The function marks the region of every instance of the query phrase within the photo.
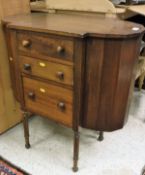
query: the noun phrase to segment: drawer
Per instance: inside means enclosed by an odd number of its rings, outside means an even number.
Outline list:
[[[57,122],[59,122],[70,127],[72,127],[72,107],[73,97],[73,93],[71,90],[60,87],[50,84],[39,81],[25,77],[23,77],[24,98],[25,102],[25,107],[32,112],[36,113],[40,115],[45,116]]]
[[[30,56],[38,58],[52,57],[53,58],[60,58],[66,60],[70,60],[70,62],[73,58],[73,41],[71,40],[66,39],[58,37],[50,37],[47,35],[35,33],[23,33],[19,32],[21,33],[17,33],[18,43],[18,47],[19,53],[23,55]]]
[[[29,58],[31,57],[20,56],[20,68],[22,72],[43,78],[58,82],[64,84],[73,86],[73,66],[69,66],[60,64],[54,62],[46,61],[39,59]]]

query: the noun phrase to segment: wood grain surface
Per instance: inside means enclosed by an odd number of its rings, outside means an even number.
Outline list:
[[[55,85],[46,83],[29,78],[25,78],[24,76],[23,81],[24,90],[25,104],[26,108],[30,110],[30,111],[40,115],[45,116],[55,121],[66,125],[70,127],[72,127],[72,108],[73,94],[71,90],[65,89]],[[64,103],[64,109],[61,109],[61,107],[59,107],[59,103]],[[29,93],[34,93],[34,99],[33,97],[29,97]]]
[[[92,129],[96,129],[104,131],[112,131],[123,127],[125,120],[126,113],[129,103],[128,104],[131,82],[134,75],[135,64],[137,63],[137,56],[139,49],[140,38],[138,39],[133,39],[121,40],[117,40],[109,39],[111,40],[94,39],[90,39],[87,46],[86,73],[85,90],[84,95],[85,93],[85,101],[83,109],[84,109],[83,113],[84,119],[84,126]]]
[[[58,58],[65,60],[70,60],[70,62],[73,58],[73,41],[66,38],[65,39],[62,37],[55,37],[42,34],[25,32],[26,33],[21,32],[17,34],[18,42],[18,48],[20,52],[20,54],[34,57],[39,58],[49,57]],[[28,46],[24,46],[23,43],[24,42],[28,42]]]
[[[12,23],[8,26],[13,29],[18,29],[30,31],[35,31],[52,34],[58,35],[78,37],[93,36],[97,37],[110,38],[108,37],[117,38],[126,38],[136,36],[141,33],[145,31],[142,25],[137,24],[120,20],[119,19],[115,19],[103,17],[93,17],[78,15],[53,14],[38,13],[36,14],[26,15],[22,15],[6,18],[2,21],[6,22],[10,22]]]

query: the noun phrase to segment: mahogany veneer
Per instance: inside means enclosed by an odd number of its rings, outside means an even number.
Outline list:
[[[122,128],[125,122],[129,105],[131,91],[135,73],[135,67],[137,62],[141,40],[144,30],[143,26],[133,23],[112,19],[93,17],[88,17],[79,15],[47,14],[42,14],[22,15],[6,18],[4,20],[5,31],[8,43],[10,66],[13,89],[16,99],[20,102],[22,110],[24,111],[23,116],[26,146],[26,148],[30,148],[29,139],[28,116],[29,112],[38,114],[46,117],[59,123],[66,125],[74,130],[74,161],[73,170],[77,172],[77,166],[79,147],[79,126],[99,131],[113,131]],[[99,139],[101,140],[103,137],[101,132]]]

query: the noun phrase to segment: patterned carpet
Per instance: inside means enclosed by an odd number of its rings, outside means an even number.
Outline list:
[[[79,172],[75,175],[141,175],[141,172],[145,164],[145,107],[145,91],[140,92],[136,91],[133,98],[132,105],[130,110],[129,119],[127,123],[123,129],[115,132],[109,133],[105,133],[105,139],[103,142],[99,142],[96,140],[97,136],[97,133],[93,131],[81,129],[80,157],[79,162]],[[26,150],[24,146],[23,129],[21,124],[4,134],[0,138],[0,154],[11,162],[25,170],[33,175],[74,175],[71,170],[72,162],[72,156],[73,134],[71,130],[60,126],[54,123],[39,117],[34,117],[30,122],[30,131],[31,149]]]
[[[21,169],[17,167],[3,158],[1,156],[0,159],[0,175],[30,175]]]

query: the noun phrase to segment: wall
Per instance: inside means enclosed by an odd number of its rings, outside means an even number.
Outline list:
[[[110,12],[110,11],[115,13],[115,8],[112,3],[108,0],[46,0],[46,2],[47,8],[54,9],[73,10],[86,11],[99,12],[97,11],[104,13]]]

